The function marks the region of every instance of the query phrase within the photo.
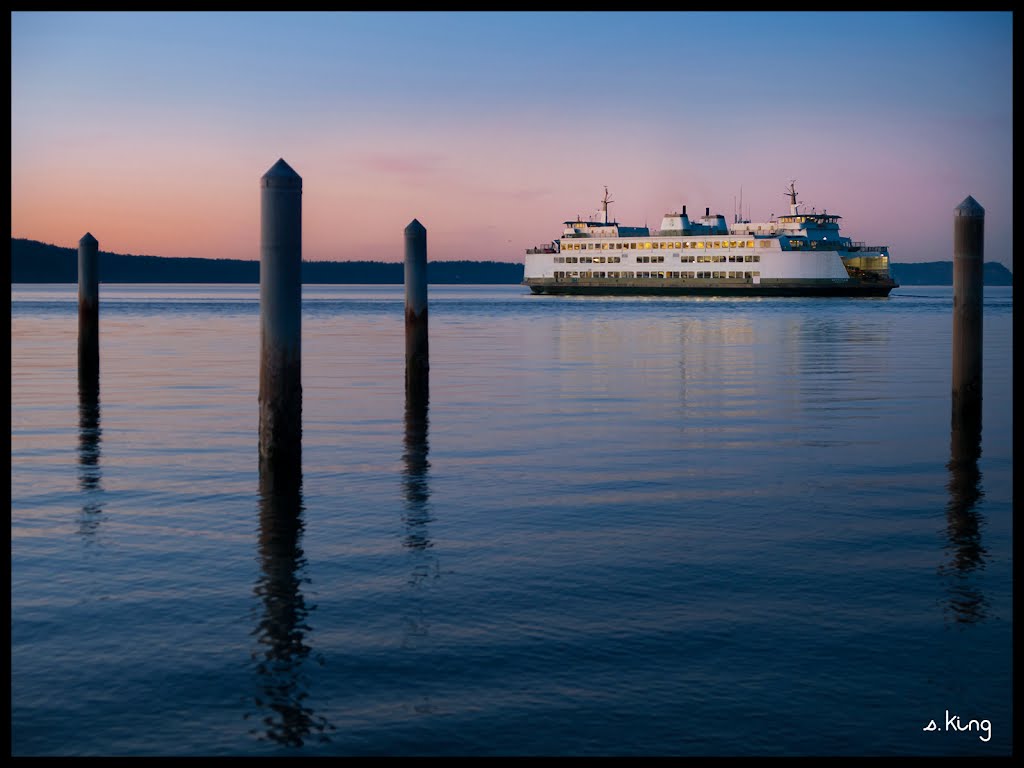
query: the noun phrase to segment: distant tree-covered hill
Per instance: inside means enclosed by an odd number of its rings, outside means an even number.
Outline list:
[[[902,285],[953,285],[953,261],[936,261],[916,263],[891,263],[891,272],[896,282]],[[1012,273],[1001,262],[984,262],[983,269],[983,284],[988,285],[1012,285]]]
[[[179,258],[115,254],[100,251],[99,276],[103,283],[259,283],[259,261],[230,259]],[[77,283],[77,249],[56,246],[26,239],[11,238],[11,283]],[[309,284],[402,284],[404,277],[403,263],[360,261],[319,262],[303,261],[302,282]],[[427,282],[435,284],[517,284],[523,281],[523,264],[492,261],[428,261]],[[917,263],[891,263],[891,271],[899,285],[952,285],[952,260]],[[999,262],[985,262],[983,275],[985,285],[1012,285],[1012,273]]]
[[[99,251],[99,278],[105,283],[259,283],[259,262],[235,259],[180,258],[115,254]],[[11,238],[11,283],[77,283],[77,249],[57,246],[26,239]],[[404,264],[398,263],[362,261],[322,262],[303,261],[302,266],[302,282],[308,284],[401,284],[404,279]],[[437,284],[519,284],[523,278],[523,264],[489,261],[428,261],[427,282]]]

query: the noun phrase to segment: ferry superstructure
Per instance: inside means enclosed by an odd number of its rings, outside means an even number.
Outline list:
[[[763,223],[754,223],[737,216],[730,226],[721,214],[711,214],[707,207],[704,216],[691,221],[686,210],[665,214],[659,230],[624,226],[609,218],[607,186],[596,220],[567,220],[561,237],[548,244],[526,250],[524,282],[535,294],[606,295],[824,296],[887,296],[897,284],[890,275],[888,246],[870,246],[839,234],[839,215],[806,210],[798,201],[794,181],[785,192],[790,201],[790,213]]]

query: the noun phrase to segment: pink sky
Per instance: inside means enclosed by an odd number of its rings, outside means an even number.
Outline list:
[[[613,197],[612,215],[624,224],[657,226],[668,210],[709,208],[731,220],[739,194],[755,220],[787,210],[784,188],[792,178],[806,204],[841,215],[844,235],[890,247],[894,262],[951,260],[952,211],[970,193],[986,210],[986,258],[1012,267],[1012,16],[1008,14],[616,14],[612,25],[604,14],[283,14],[123,14],[13,13],[12,18],[12,235],[72,247],[89,230],[104,251],[165,256],[259,259],[259,179],[281,156],[303,177],[303,258],[311,260],[402,260],[404,227],[415,217],[428,229],[429,258],[522,261],[523,249],[557,237],[566,218],[594,213],[607,184]],[[783,51],[777,41],[796,36],[809,42]],[[572,18],[577,38],[556,34]],[[272,52],[263,54],[266,35],[276,35]],[[679,37],[698,22],[703,34]],[[644,47],[622,42],[643,33]]]

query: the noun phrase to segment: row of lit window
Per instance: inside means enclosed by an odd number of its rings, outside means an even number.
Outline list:
[[[671,254],[682,263],[743,262],[760,262],[760,254],[702,254],[698,255],[690,254]],[[578,257],[572,256],[554,256],[554,263],[607,263],[621,263],[621,257],[617,256],[582,256]],[[662,263],[666,260],[664,255],[638,255],[636,259],[637,263]]]
[[[610,271],[606,272],[602,271],[556,271],[553,277],[558,280],[573,278],[672,278],[711,279],[747,279],[760,276],[760,271],[706,271],[690,272],[668,271]]]
[[[696,256],[696,262],[700,263],[723,262],[760,262],[760,254],[731,254],[727,256],[724,254],[704,254]],[[690,255],[689,259],[685,256],[680,260],[686,260],[693,261],[694,257]]]
[[[562,250],[656,249],[682,249],[727,248],[755,248],[755,240],[710,240],[708,241],[648,241],[627,243],[618,241],[613,242],[591,243],[562,242]],[[762,247],[770,247],[770,241],[762,241]]]
[[[557,256],[553,258],[555,263],[607,263],[621,263],[621,257],[617,256],[610,256],[606,257],[602,256],[582,256],[578,257],[572,256]]]

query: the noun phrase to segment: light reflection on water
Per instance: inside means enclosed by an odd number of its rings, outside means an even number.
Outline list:
[[[430,396],[404,389],[402,286],[306,286],[303,309],[303,467],[296,486],[270,488],[256,464],[258,289],[254,286],[103,286],[101,290],[101,373],[76,375],[75,286],[15,286],[12,290],[12,735],[14,754],[1005,754],[1010,749],[1012,295],[986,290],[984,430],[951,434],[949,417],[950,289],[898,289],[889,300],[594,300],[528,296],[517,287],[432,286]],[[947,709],[993,721],[993,740],[920,730]]]

